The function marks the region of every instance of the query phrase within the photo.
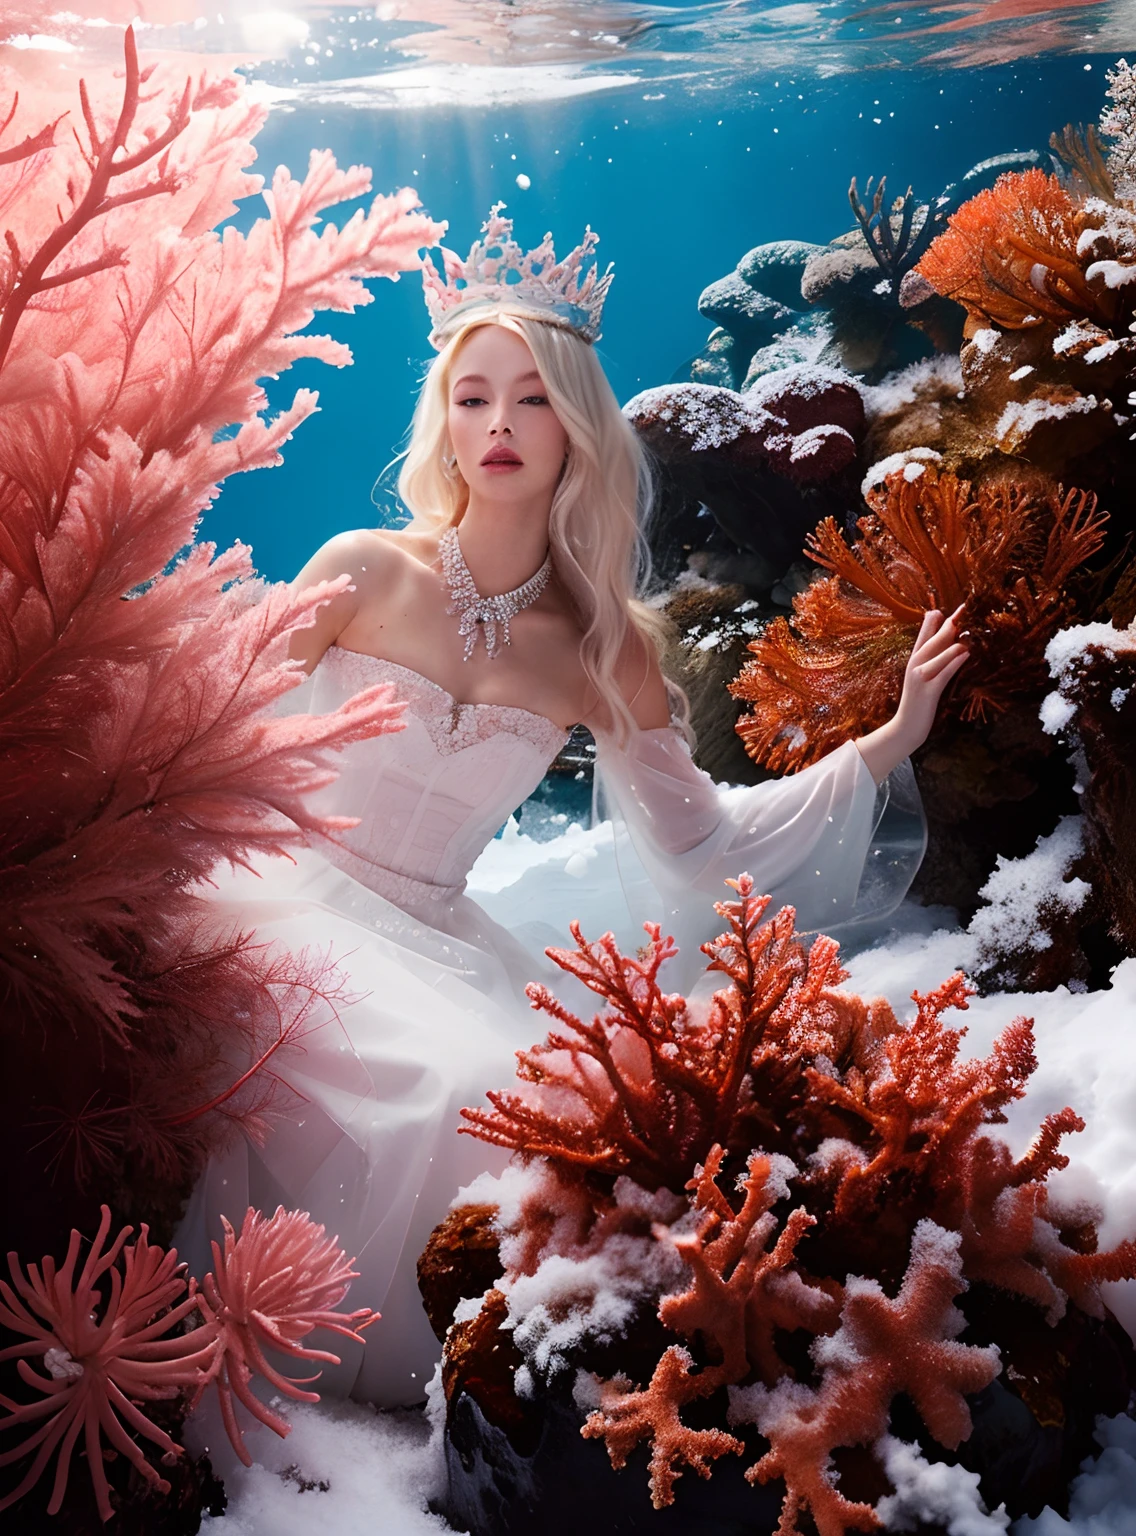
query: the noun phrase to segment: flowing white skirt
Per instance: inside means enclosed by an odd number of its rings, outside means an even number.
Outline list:
[[[300,848],[294,865],[277,857],[256,862],[260,877],[243,870],[214,871],[215,890],[202,886],[223,931],[255,929],[256,942],[275,941],[292,951],[329,952],[355,1001],[324,1010],[318,1026],[276,1054],[271,1067],[300,1099],[299,1108],[274,1123],[262,1148],[243,1138],[210,1162],[197,1184],[174,1242],[198,1276],[211,1267],[210,1239],[221,1239],[221,1215],[238,1227],[249,1204],[270,1214],[278,1205],[306,1211],[338,1239],[359,1272],[344,1306],[375,1308],[383,1318],[368,1331],[366,1347],[339,1338],[332,1345],[344,1363],[325,1368],[318,1390],[393,1406],[421,1402],[440,1350],[422,1308],[415,1279],[417,1258],[458,1191],[484,1169],[499,1171],[509,1154],[457,1131],[462,1106],[485,1105],[485,1090],[513,1083],[516,1051],[546,1033],[523,993],[525,981],[541,978],[568,994],[568,978],[543,955],[543,943],[571,942],[566,928],[527,924],[527,946],[464,895],[429,913],[396,907],[309,848]],[[567,879],[568,898],[585,894],[576,881]]]

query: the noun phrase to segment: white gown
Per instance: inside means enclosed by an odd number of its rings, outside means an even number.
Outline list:
[[[760,890],[798,907],[798,927],[832,931],[885,914],[901,900],[922,856],[925,836],[917,796],[891,825],[880,817],[885,801],[852,742],[795,776],[747,788],[718,786],[692,764],[687,746],[674,728],[639,731],[626,751],[600,739],[596,771],[616,820],[608,857],[588,883],[564,875],[564,862],[537,870],[489,901],[508,927],[464,892],[472,866],[513,811],[534,791],[568,736],[555,722],[522,708],[458,704],[442,687],[397,664],[332,645],[305,683],[282,698],[279,713],[326,713],[369,684],[389,681],[406,704],[403,730],[348,745],[339,756],[340,776],[308,802],[320,813],[359,817],[358,825],[332,839],[314,836],[288,859],[262,858],[255,872],[219,869],[199,892],[214,904],[224,930],[255,928],[257,940],[331,952],[357,1001],[275,1057],[272,1068],[306,1101],[257,1148],[242,1140],[205,1168],[174,1241],[196,1275],[210,1267],[208,1239],[219,1236],[221,1214],[238,1225],[247,1207],[303,1209],[337,1236],[360,1272],[346,1303],[381,1311],[364,1347],[336,1339],[344,1364],[325,1368],[318,1390],[393,1406],[421,1401],[439,1351],[417,1294],[416,1259],[459,1188],[485,1169],[500,1170],[508,1154],[456,1131],[461,1106],[483,1104],[485,1090],[512,1083],[516,1050],[544,1037],[545,1029],[522,992],[525,982],[542,978],[575,1007],[569,979],[543,955],[544,943],[572,944],[566,922],[580,915],[590,938],[628,918],[660,918],[683,948],[666,980],[670,989],[687,989],[704,964],[696,945],[722,927],[711,903],[729,894],[721,881],[748,869]]]

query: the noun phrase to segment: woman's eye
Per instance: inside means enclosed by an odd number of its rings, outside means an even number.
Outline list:
[[[549,403],[547,397],[543,395],[532,395],[524,397],[520,403],[527,404],[547,405]]]
[[[460,406],[474,406],[486,403],[483,397],[472,396],[459,398],[455,403]]]

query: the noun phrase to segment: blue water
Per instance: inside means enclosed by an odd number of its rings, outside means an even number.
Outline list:
[[[601,233],[600,257],[614,262],[617,275],[606,310],[600,354],[619,399],[669,379],[702,347],[711,329],[695,308],[700,291],[756,243],[787,236],[823,242],[851,227],[847,183],[886,173],[890,188],[929,198],[980,159],[1010,150],[1046,150],[1049,133],[1070,121],[1092,121],[1104,104],[1105,70],[1120,52],[1063,53],[987,66],[891,62],[897,51],[875,42],[858,55],[844,50],[845,72],[829,75],[831,48],[794,49],[784,71],[770,47],[731,58],[723,24],[708,43],[705,70],[689,54],[662,80],[639,68],[635,83],[565,99],[498,106],[374,105],[376,91],[346,93],[357,105],[328,105],[326,90],[312,102],[302,90],[272,115],[257,141],[262,174],[282,162],[301,175],[311,147],[330,147],[341,163],[370,164],[378,191],[412,183],[431,215],[451,221],[446,241],[464,254],[493,200],[505,199],[523,245],[533,245],[550,228],[562,249],[576,244],[587,222]],[[268,387],[275,407],[302,385],[319,389],[321,409],[287,444],[282,468],[234,477],[202,520],[198,536],[225,547],[238,538],[252,546],[255,565],[268,579],[289,579],[333,532],[398,518],[392,470],[371,497],[376,479],[398,450],[429,353],[419,279],[373,282],[374,302],[354,315],[318,314],[313,327],[349,342],[357,359],[351,369],[301,363]],[[1104,8],[1084,5],[1058,19],[1089,47]],[[864,32],[913,15],[902,5],[861,14]],[[754,8],[706,7],[727,20]],[[284,79],[285,64],[260,68],[263,79]],[[262,205],[252,198],[238,217],[247,224]],[[661,43],[652,33],[651,63],[658,74]],[[532,178],[529,191],[515,186],[518,173]],[[570,20],[586,7],[564,6]],[[777,14],[815,10],[794,5]]]

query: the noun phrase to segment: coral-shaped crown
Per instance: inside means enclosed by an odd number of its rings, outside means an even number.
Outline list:
[[[558,262],[550,233],[527,255],[513,238],[512,220],[501,215],[504,202],[494,204],[482,229],[482,238],[475,241],[464,261],[454,252],[442,246],[445,282],[429,259],[423,265],[424,298],[434,327],[430,340],[439,351],[443,343],[438,333],[448,313],[460,305],[514,301],[547,313],[543,317],[567,327],[590,344],[599,339],[602,310],[613,277],[611,264],[601,276],[597,264],[587,265],[600,238],[588,225],[582,242]]]

